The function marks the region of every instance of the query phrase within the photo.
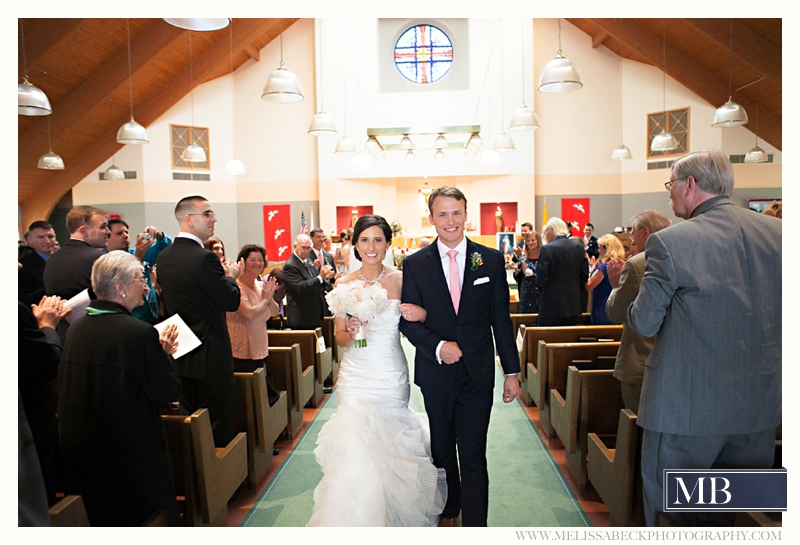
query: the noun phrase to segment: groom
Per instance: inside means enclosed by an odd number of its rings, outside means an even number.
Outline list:
[[[499,252],[466,239],[464,233],[467,199],[456,187],[444,186],[433,191],[428,199],[429,219],[439,235],[433,244],[411,255],[403,263],[402,302],[418,304],[427,310],[425,323],[400,321],[400,330],[416,348],[415,367],[415,382],[421,389],[430,423],[433,463],[447,471],[448,500],[440,518],[439,526],[456,526],[455,520],[461,510],[463,526],[487,526],[488,476],[486,458],[486,441],[492,403],[495,369],[495,350],[493,336],[505,375],[502,399],[508,404],[518,395],[520,366],[509,311],[509,291],[502,256]]]

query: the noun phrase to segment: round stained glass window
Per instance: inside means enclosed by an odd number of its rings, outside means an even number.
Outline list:
[[[451,67],[453,58],[453,46],[449,37],[439,28],[429,25],[418,25],[410,28],[401,35],[396,44],[394,50],[395,63],[400,73],[409,81],[420,84],[427,84],[436,82],[446,75]]]

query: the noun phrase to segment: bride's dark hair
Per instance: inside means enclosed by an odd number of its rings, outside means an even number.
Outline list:
[[[392,237],[392,230],[388,223],[383,217],[376,215],[364,215],[359,218],[354,226],[351,241],[355,257],[361,262],[361,258],[357,249],[356,248],[356,244],[361,233],[367,229],[376,226],[381,228],[386,238],[387,242],[391,243]]]

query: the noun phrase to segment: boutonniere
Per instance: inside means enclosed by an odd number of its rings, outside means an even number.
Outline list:
[[[483,260],[481,254],[475,251],[471,256],[471,271],[475,271],[483,265]]]

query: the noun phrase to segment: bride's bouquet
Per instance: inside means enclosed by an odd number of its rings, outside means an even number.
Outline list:
[[[362,281],[353,281],[336,287],[325,296],[331,313],[335,316],[346,319],[353,317],[358,318],[362,323],[366,323],[384,310],[388,303],[387,291],[378,284],[367,284]],[[354,346],[358,348],[362,348],[367,346],[366,334],[362,326],[356,334]]]

